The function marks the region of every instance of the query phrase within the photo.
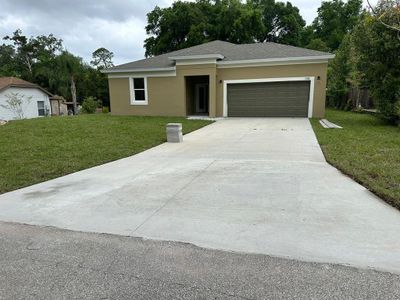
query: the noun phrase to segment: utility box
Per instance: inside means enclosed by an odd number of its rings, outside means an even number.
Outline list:
[[[166,125],[167,141],[167,142],[174,143],[179,143],[183,142],[182,125],[181,123],[169,123]]]

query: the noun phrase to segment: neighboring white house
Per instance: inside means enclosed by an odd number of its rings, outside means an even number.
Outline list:
[[[33,118],[51,115],[51,107],[49,98],[52,94],[37,85],[21,79],[13,77],[0,77],[0,120],[11,120],[25,118]]]

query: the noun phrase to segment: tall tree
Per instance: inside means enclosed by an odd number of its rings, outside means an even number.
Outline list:
[[[15,53],[14,48],[10,45],[2,44],[4,45],[0,45],[0,76],[14,76],[18,75],[17,70],[17,65],[14,58],[15,57]]]
[[[262,42],[269,41],[295,45],[299,45],[301,42],[301,34],[306,24],[300,13],[298,8],[289,2],[284,3],[282,2],[276,2],[273,0],[248,0],[248,5],[253,8],[260,9],[262,13],[262,22],[264,26],[263,30],[257,34],[257,41]]]
[[[374,16],[367,15],[356,27],[352,35],[354,46],[360,58],[356,62],[356,67],[363,76],[363,80],[372,92],[373,98],[376,105],[381,114],[386,118],[393,121],[400,121],[400,112],[396,110],[400,107],[400,44],[398,31],[386,25],[395,27],[400,17],[400,12],[398,8],[394,7],[386,7],[386,12],[380,20]],[[393,17],[398,13],[397,17]]]
[[[300,44],[301,32],[305,24],[296,7],[289,3],[276,2],[272,0],[249,0],[245,3],[239,0],[198,0],[194,2],[186,2],[176,1],[171,7],[165,8],[157,7],[147,15],[148,21],[146,31],[149,36],[145,41],[146,56],[153,56],[196,45],[212,40],[221,40],[236,43],[246,43],[272,41],[296,45]]]
[[[341,0],[334,0],[330,1],[323,1],[321,5],[318,9],[318,15],[313,22],[311,27],[314,33],[310,37],[310,39],[318,39],[324,43],[331,51],[338,49],[345,35],[351,31],[358,21],[362,11],[362,0],[349,0],[345,2]]]
[[[57,66],[58,72],[53,74],[52,82],[57,83],[61,81],[65,82],[64,87],[69,86],[70,93],[73,104],[74,109],[74,113],[77,113],[77,90],[76,86],[78,77],[83,73],[83,63],[81,58],[73,55],[67,51],[64,51],[57,57],[55,62]],[[64,95],[66,92],[64,89]]]
[[[18,70],[25,79],[34,80],[35,76],[34,72],[35,66],[44,61],[54,58],[56,54],[62,50],[62,40],[56,38],[51,34],[47,36],[30,37],[30,39],[21,33],[23,32],[19,29],[14,32],[12,36],[5,36],[3,39],[9,42],[13,48],[14,52],[13,58],[18,66]]]
[[[83,98],[91,96],[101,100],[105,106],[109,104],[108,86],[106,76],[100,72],[101,69],[112,65],[112,58],[113,54],[104,48],[100,48],[93,52],[94,56],[93,61],[97,68],[95,69],[88,64],[84,63],[82,59],[63,50],[62,40],[57,38],[53,34],[27,37],[23,34],[21,30],[15,30],[12,35],[3,38],[4,42],[0,47],[0,76],[15,76],[35,83],[55,94],[60,95],[67,99],[72,99],[77,107],[77,102],[81,102]]]
[[[103,47],[96,49],[92,54],[92,59],[91,64],[98,69],[105,69],[113,66],[113,64],[112,60],[114,55],[113,52],[112,52],[107,49]]]

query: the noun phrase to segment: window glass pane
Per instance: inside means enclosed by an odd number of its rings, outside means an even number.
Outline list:
[[[37,101],[38,111],[38,116],[45,116],[45,110],[44,101]]]
[[[145,98],[145,91],[143,90],[136,90],[134,91],[135,95],[135,101],[143,101],[147,100]]]
[[[144,89],[144,78],[135,78],[133,79],[134,81],[134,89]]]

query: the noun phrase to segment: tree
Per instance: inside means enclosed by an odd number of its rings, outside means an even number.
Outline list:
[[[319,38],[314,38],[316,39],[313,39],[305,46],[306,48],[315,50],[329,52],[330,50],[326,44],[323,40]]]
[[[62,51],[62,40],[55,38],[51,33],[48,37],[43,35],[35,38],[33,37],[29,38],[23,35],[21,30],[17,29],[12,36],[6,36],[2,38],[12,44],[8,46],[13,47],[13,58],[18,68],[16,71],[20,73],[22,77],[28,80],[33,80],[35,76],[34,72],[35,66],[39,64],[43,61],[45,61],[55,57],[56,53]]]
[[[264,30],[264,26],[262,22],[262,14],[261,10],[244,4],[238,0],[225,0],[221,1],[216,1],[211,7],[213,11],[214,17],[208,21],[212,24],[209,29],[210,36],[213,41],[217,39],[234,43],[251,43],[255,41],[258,33]]]
[[[389,29],[394,30],[398,33],[398,36],[400,40],[400,0],[380,0],[375,8],[371,5],[369,0],[367,0],[368,5],[372,13],[376,20]]]
[[[318,15],[313,22],[311,26],[313,33],[310,37],[310,41],[306,42],[305,45],[310,44],[312,39],[321,39],[331,51],[338,49],[345,35],[350,32],[357,23],[362,13],[362,0],[348,0],[346,3],[341,0],[333,0],[331,1],[323,1],[321,5],[318,9]]]
[[[335,58],[330,62],[328,70],[328,76],[327,91],[328,105],[335,108],[340,109],[346,109],[350,108],[348,105],[348,99],[347,97],[350,87],[349,79],[352,68],[350,61],[350,56],[351,38],[348,34],[344,39],[338,50],[336,52]]]
[[[113,53],[104,48],[100,48],[93,52],[94,57],[93,62],[96,66],[96,69],[87,64],[79,57],[75,56],[64,50],[62,40],[57,38],[53,34],[27,37],[19,29],[14,31],[12,35],[2,38],[5,42],[0,47],[0,76],[15,76],[33,82],[55,94],[60,95],[67,99],[72,99],[75,104],[75,111],[78,102],[80,102],[86,97],[92,96],[102,101],[103,105],[109,105],[108,84],[106,76],[100,72],[101,69],[112,65],[112,61]]]
[[[336,53],[335,59],[330,63],[328,75],[328,96],[331,104],[336,107],[341,108],[347,108],[347,99],[346,95],[350,87],[364,88],[368,88],[372,95],[375,105],[382,116],[390,121],[399,122],[400,118],[400,45],[398,31],[391,28],[396,26],[398,19],[391,10],[398,11],[396,7],[388,6],[382,6],[378,3],[379,8],[385,7],[386,11],[381,10],[379,19],[374,14],[364,13],[360,20],[351,33],[347,34]]]
[[[90,63],[94,66],[99,70],[109,68],[113,66],[114,66],[112,61],[114,54],[107,49],[103,47],[96,49],[92,54],[92,60]]]
[[[64,51],[57,57],[56,62],[58,72],[52,75],[55,76],[51,80],[58,82],[70,83],[63,86],[68,86],[69,84],[70,94],[72,99],[75,115],[78,111],[77,106],[77,90],[76,85],[77,79],[82,72],[82,67],[83,63],[81,58],[75,56],[67,51]],[[67,94],[66,93],[65,89],[61,95]]]
[[[262,16],[262,22],[264,26],[263,30],[258,32],[256,40],[259,42],[265,42],[270,41],[293,45],[299,45],[300,43],[302,32],[306,23],[301,16],[298,8],[289,2],[284,3],[282,2],[276,2],[273,0],[248,0],[248,6],[261,10]]]
[[[172,7],[162,8],[156,6],[154,10],[147,15],[148,23],[145,28],[147,34],[151,36],[145,40],[146,56],[152,56],[191,46],[202,43],[207,40],[208,36],[207,29],[209,23],[208,18],[199,8],[198,2],[194,3],[184,2],[179,1],[173,3]],[[203,1],[200,7],[207,7],[211,4],[207,1]]]
[[[356,63],[357,70],[363,74],[363,81],[370,89],[375,103],[380,113],[388,120],[395,121],[400,119],[397,109],[400,101],[400,43],[398,37],[398,32],[385,25],[395,26],[396,18],[392,18],[390,12],[382,17],[382,22],[375,17],[367,14],[364,19],[359,23],[352,34],[354,46],[358,54],[359,58]]]
[[[174,2],[171,7],[163,8],[157,7],[147,15],[147,22],[146,31],[149,36],[145,41],[146,57],[157,55],[204,43],[213,40],[221,40],[236,43],[247,43],[272,41],[294,45],[300,45],[301,35],[305,22],[300,15],[298,8],[289,3],[276,2],[272,0],[249,0],[245,3],[239,0],[198,0],[194,2]]]
[[[2,44],[4,45],[0,45],[0,76],[15,76],[18,74],[16,70],[17,66],[14,59],[15,55],[15,53],[14,48],[10,45]]]

